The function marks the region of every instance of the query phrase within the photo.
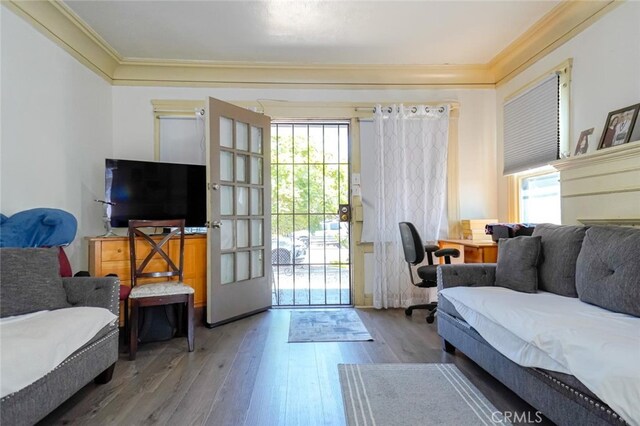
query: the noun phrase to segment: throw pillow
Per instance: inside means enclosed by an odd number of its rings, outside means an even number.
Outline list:
[[[581,249],[586,230],[584,226],[565,226],[550,224],[537,224],[532,235],[541,237],[541,257],[538,269],[538,289],[569,297],[578,297],[575,281],[576,269],[576,262]]]
[[[576,275],[576,287],[580,300],[616,312],[628,314],[640,317],[640,262],[638,258],[640,251],[640,230],[632,228],[609,226],[605,227],[593,227],[587,230],[581,251],[578,257]]]
[[[45,310],[50,310],[69,307],[63,285],[59,273],[58,248],[1,248],[0,253],[0,318]]]
[[[537,269],[541,248],[541,237],[535,237],[522,236],[513,238],[499,240],[497,264],[496,269],[496,285],[517,291],[529,293],[536,293],[538,286],[538,269]]]

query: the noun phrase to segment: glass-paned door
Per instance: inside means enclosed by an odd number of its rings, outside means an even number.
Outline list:
[[[279,306],[348,305],[352,304],[351,295],[350,227],[348,222],[339,222],[338,205],[349,203],[349,122],[274,122],[271,127],[271,244],[273,279],[272,303]]]
[[[208,190],[208,268],[207,323],[213,327],[271,307],[271,271],[268,266],[271,262],[271,241],[268,237],[271,233],[270,210],[270,178],[269,174],[270,144],[264,142],[270,140],[270,118],[209,97],[207,105]]]

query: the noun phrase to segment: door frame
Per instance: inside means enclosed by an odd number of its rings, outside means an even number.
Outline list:
[[[348,158],[347,181],[347,200],[351,208],[351,217],[348,223],[348,229],[349,247],[348,251],[349,259],[349,304],[334,304],[316,305],[312,304],[308,305],[274,305],[274,307],[290,308],[301,307],[318,308],[325,307],[344,307],[355,306],[355,294],[354,255],[355,251],[353,245],[355,240],[354,235],[354,210],[353,206],[354,198],[352,195],[352,189],[353,157],[352,152],[354,132],[352,126],[359,123],[355,120],[350,118],[304,118],[284,119],[272,117],[272,125],[315,125],[346,125],[349,127],[348,140],[348,149],[347,154]],[[295,276],[295,264],[293,265],[293,273]],[[336,216],[338,216],[338,210],[336,210]],[[325,211],[325,215],[330,213]],[[358,153],[360,152],[358,146]],[[364,275],[362,275],[364,281]]]
[[[359,126],[359,119],[371,119],[373,107],[379,104],[386,105],[402,103],[408,104],[417,103],[414,101],[393,99],[381,99],[377,102],[307,102],[270,100],[242,101],[226,101],[237,106],[263,112],[274,120],[300,119],[305,120],[350,120],[351,144],[351,173],[361,173],[361,146]],[[445,103],[450,105],[448,166],[448,210],[449,236],[455,236],[461,233],[460,222],[458,158],[458,121],[460,114],[460,104],[456,101],[447,100],[435,102],[419,102],[426,105],[441,105]],[[365,292],[364,255],[373,252],[373,244],[360,241],[363,223],[361,197],[351,196],[352,213],[351,224],[352,241],[350,247],[352,258],[352,301],[355,306],[373,306],[373,294]],[[195,108],[204,108],[205,100],[151,99],[155,113],[174,113],[178,112],[193,113]],[[159,123],[154,128],[159,129]]]

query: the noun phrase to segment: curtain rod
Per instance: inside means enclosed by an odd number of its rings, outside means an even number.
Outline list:
[[[425,112],[429,112],[433,110],[437,110],[439,112],[444,112],[445,105],[433,106],[428,105],[424,106],[420,106],[420,108],[424,108]],[[355,110],[357,112],[370,112],[374,113],[377,112],[375,107],[356,107]],[[393,111],[392,106],[381,106],[382,112],[389,113]],[[411,112],[414,113],[418,112],[418,106],[413,106],[404,108],[410,109]],[[447,104],[453,109],[456,107],[453,105]],[[395,107],[399,109],[399,105]]]

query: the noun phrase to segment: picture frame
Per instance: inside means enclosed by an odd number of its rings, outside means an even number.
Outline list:
[[[588,153],[589,143],[588,137],[593,134],[595,128],[591,128],[582,131],[578,140],[575,147],[574,156],[577,156]]]
[[[609,112],[598,146],[598,150],[628,143],[632,135],[640,108],[640,103]]]

